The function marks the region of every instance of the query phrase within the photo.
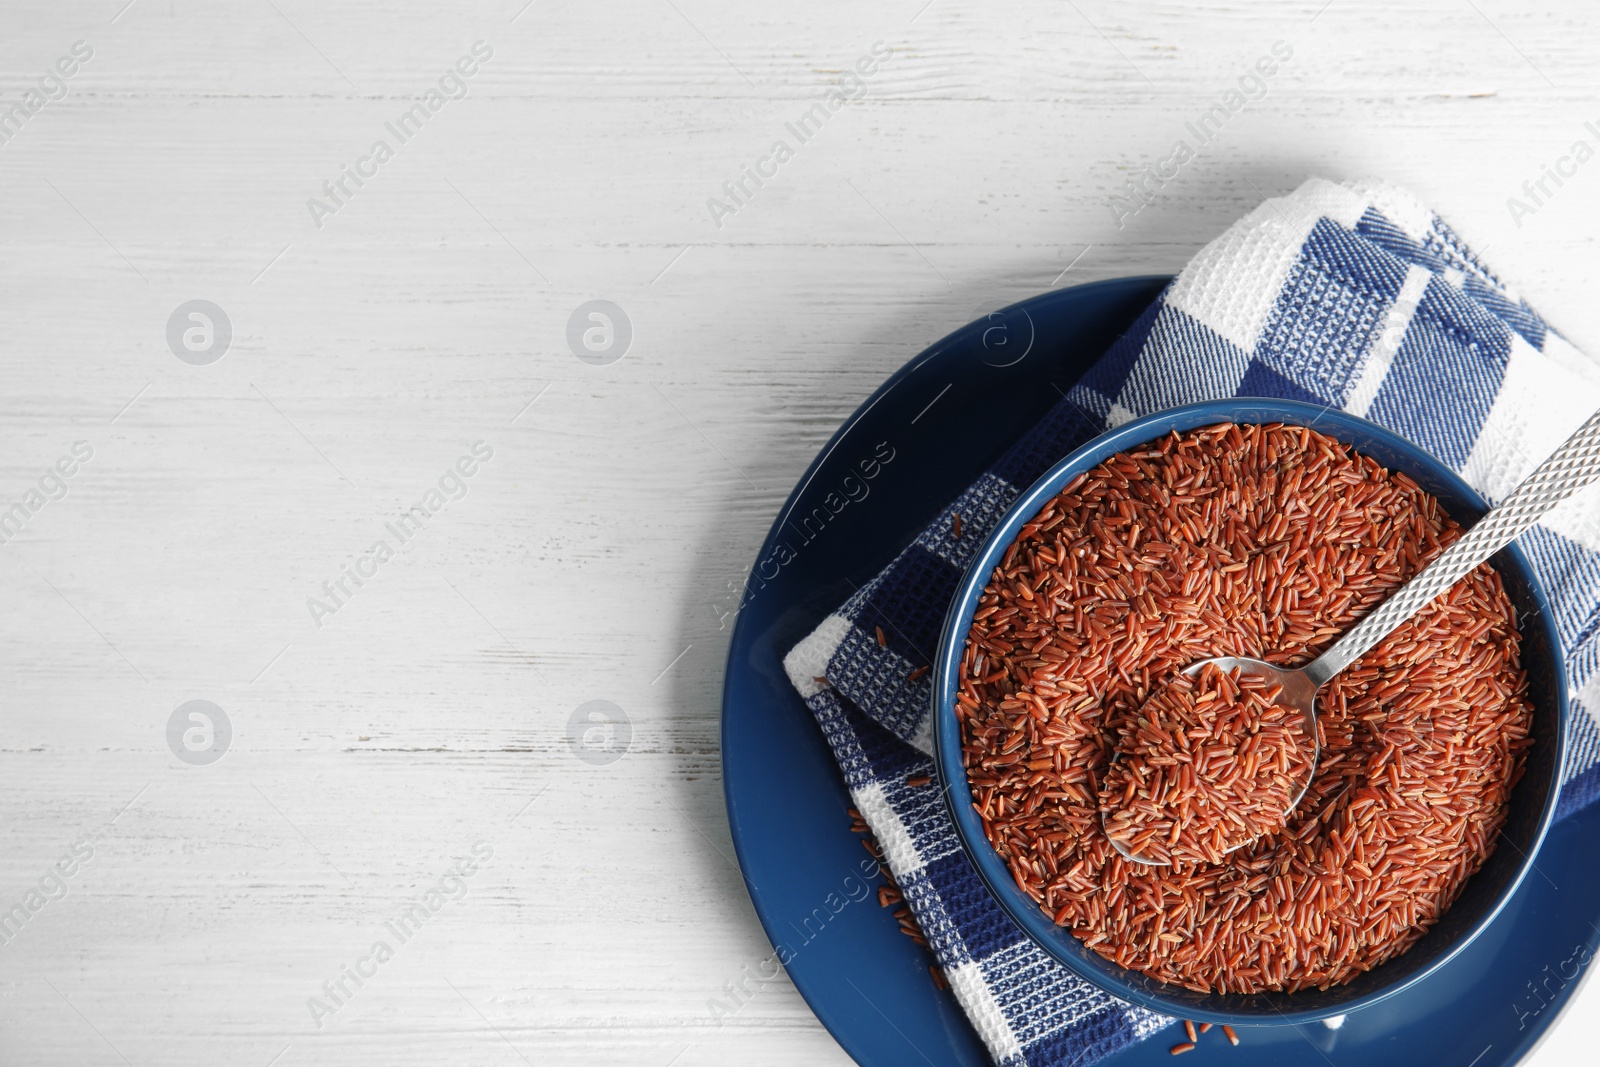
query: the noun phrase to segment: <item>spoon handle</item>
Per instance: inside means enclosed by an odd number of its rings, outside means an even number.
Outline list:
[[[1595,413],[1545,460],[1500,505],[1486,514],[1432,563],[1368,615],[1305,670],[1318,687],[1333,677],[1468,573],[1503,548],[1563,500],[1600,478],[1600,412]]]

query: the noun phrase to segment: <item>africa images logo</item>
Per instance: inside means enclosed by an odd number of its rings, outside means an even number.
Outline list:
[[[368,181],[378,176],[381,167],[395,157],[397,145],[404,145],[420,133],[424,126],[451,101],[465,98],[470,90],[466,79],[474,76],[494,55],[494,48],[483,40],[478,40],[414,103],[392,122],[385,122],[384,127],[396,142],[393,146],[384,138],[375,139],[367,153],[350,165],[341,165],[340,174],[322,184],[323,198],[308,197],[306,205],[315,228],[322,229],[324,217],[337,214]]]
[[[706,204],[711,221],[721,230],[725,218],[735,215],[752,201],[756,193],[779,174],[782,167],[795,157],[796,148],[814,139],[832,116],[840,112],[850,103],[866,96],[868,87],[866,79],[877,75],[881,64],[892,58],[894,52],[881,39],[873,43],[869,54],[859,57],[851,70],[847,69],[826,92],[793,122],[784,122],[785,131],[796,141],[794,147],[784,138],[775,138],[766,153],[749,165],[743,165],[739,176],[724,182],[721,189],[723,196],[708,197]]]
[[[305,601],[312,622],[317,629],[323,628],[325,618],[338,614],[371,579],[378,577],[381,568],[427,527],[427,523],[442,512],[450,502],[464,498],[470,490],[470,481],[494,455],[493,446],[479,439],[470,446],[471,455],[462,455],[408,509],[384,524],[384,530],[394,539],[394,546],[385,538],[377,539],[362,553],[343,565],[338,575],[321,585],[322,598],[311,596]]]
[[[232,341],[232,323],[224,309],[211,301],[196,299],[186,302],[175,309],[169,317],[166,332],[169,349],[183,362],[196,366],[205,366],[220,360],[226,353]]]
[[[211,701],[198,699],[185,702],[173,711],[169,717],[166,733],[169,748],[180,761],[192,766],[206,766],[222,758],[230,746],[232,737],[231,721],[223,709]]]
[[[342,964],[337,976],[322,983],[320,996],[307,997],[306,1004],[312,1021],[319,1030],[325,1025],[325,1021],[345,1006],[368,981],[378,976],[380,968],[394,957],[398,947],[406,944],[448,904],[462,900],[469,894],[469,880],[493,859],[495,849],[488,843],[479,839],[471,845],[471,857],[456,857],[452,866],[419,896],[402,902],[404,906],[393,918],[383,921],[385,936],[373,942],[366,954],[357,958],[353,965]]]
[[[0,945],[9,944],[33,917],[50,903],[65,898],[70,890],[67,880],[77,874],[83,864],[87,864],[94,856],[94,845],[85,837],[72,843],[70,851],[62,855],[33,886],[28,889],[19,902],[0,913]]]
[[[596,766],[605,766],[620,760],[630,748],[633,734],[631,719],[621,707],[607,700],[592,700],[576,708],[568,719],[568,740],[574,754],[584,762]]]
[[[1183,125],[1195,141],[1194,147],[1184,138],[1175,142],[1168,157],[1153,164],[1146,163],[1137,177],[1125,179],[1125,195],[1112,194],[1107,201],[1113,220],[1120,230],[1129,219],[1153,202],[1161,189],[1178,177],[1182,169],[1215,140],[1232,117],[1266,96],[1270,90],[1268,80],[1278,73],[1281,63],[1287,63],[1294,55],[1293,46],[1279,39],[1236,82],[1237,88],[1229,87],[1202,113]]]
[[[71,45],[69,53],[58,58],[52,68],[47,68],[42,76],[37,79],[37,87],[25,90],[19,102],[8,106],[0,101],[0,144],[6,144],[22,131],[23,125],[51,103],[64,99],[69,94],[67,80],[79,73],[80,67],[94,56],[94,49],[86,40],[78,40]]]
[[[47,467],[36,481],[37,488],[30,487],[8,507],[0,500],[0,544],[9,543],[48,503],[65,498],[69,492],[68,479],[77,474],[83,464],[93,457],[94,449],[86,440],[72,443],[70,456],[61,456],[51,467]]]

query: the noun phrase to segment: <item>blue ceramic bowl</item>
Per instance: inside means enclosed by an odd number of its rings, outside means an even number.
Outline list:
[[[1528,872],[1555,812],[1567,730],[1567,682],[1553,613],[1522,552],[1514,544],[1492,559],[1523,619],[1523,663],[1529,674],[1535,744],[1528,754],[1524,776],[1514,790],[1498,847],[1441,920],[1405,954],[1328,991],[1248,994],[1201,994],[1121,967],[1090,950],[1019,889],[1006,866],[985,837],[966,776],[959,725],[953,710],[958,670],[977,603],[997,563],[1023,526],[1075,476],[1118,453],[1169,434],[1227,421],[1245,424],[1278,422],[1306,426],[1350,444],[1388,468],[1406,473],[1439,499],[1453,519],[1468,526],[1488,509],[1484,501],[1449,468],[1410,442],[1360,417],[1303,403],[1262,398],[1243,398],[1196,403],[1129,422],[1085,445],[1055,465],[1011,507],[967,570],[947,615],[937,651],[933,683],[934,743],[940,784],[967,855],[1000,905],[1037,944],[1077,975],[1115,996],[1171,1016],[1214,1022],[1306,1022],[1347,1013],[1397,993],[1442,966],[1488,926]]]

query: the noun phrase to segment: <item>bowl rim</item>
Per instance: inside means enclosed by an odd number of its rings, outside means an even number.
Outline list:
[[[1342,423],[1408,456],[1481,514],[1489,504],[1450,467],[1418,445],[1369,420],[1334,407],[1276,398],[1239,396],[1180,405],[1127,421],[1093,438],[1056,462],[1012,503],[986,537],[963,573],[942,624],[931,680],[931,731],[939,788],[963,850],[992,897],[1033,943],[1077,976],[1109,994],[1160,1013],[1198,1021],[1294,1024],[1342,1016],[1400,993],[1444,966],[1488,928],[1527,877],[1555,816],[1569,735],[1570,684],[1549,596],[1516,541],[1500,551],[1510,556],[1537,603],[1557,698],[1553,781],[1545,796],[1532,841],[1511,878],[1485,913],[1427,966],[1391,984],[1330,1007],[1296,1009],[1273,1006],[1273,1015],[1214,1011],[1177,1000],[1179,994],[1195,995],[1186,988],[1152,980],[1153,985],[1174,989],[1172,997],[1111,978],[1064,951],[1049,933],[1061,928],[1018,888],[1010,871],[986,837],[974,809],[953,702],[956,678],[976,605],[995,565],[1023,526],[1075,476],[1115,454],[1165,435],[1223,422],[1262,424],[1281,422],[1315,429],[1324,420],[1335,438]],[[1241,409],[1256,408],[1264,418],[1243,417]]]

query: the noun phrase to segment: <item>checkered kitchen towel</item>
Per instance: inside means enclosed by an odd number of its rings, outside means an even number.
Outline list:
[[[1287,197],[1266,202],[1206,247],[1053,411],[929,525],[915,542],[786,656],[786,670],[823,727],[859,809],[887,851],[887,858],[963,1007],[1000,1067],[1084,1067],[1171,1021],[1109,997],[1075,978],[1031,943],[990,898],[963,854],[935,789],[906,787],[907,776],[931,775],[928,675],[909,678],[933,647],[958,580],[985,536],[1009,505],[1057,459],[1108,428],[1178,404],[1237,395],[1277,397],[1338,406],[1399,432],[1449,464],[1491,502],[1501,499],[1600,404],[1600,370],[1495,278],[1445,224],[1412,197],[1388,186],[1311,180]],[[1552,592],[1575,695],[1573,742],[1564,771],[1563,816],[1600,796],[1600,495],[1584,492],[1565,503],[1520,539],[1546,589]],[[961,515],[964,537],[953,537],[952,514]]]

